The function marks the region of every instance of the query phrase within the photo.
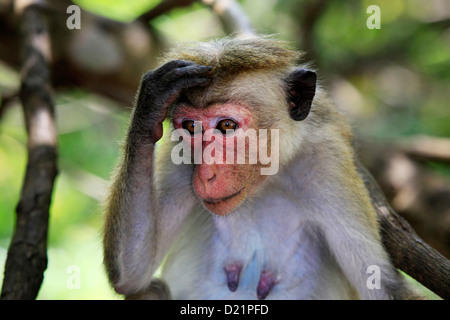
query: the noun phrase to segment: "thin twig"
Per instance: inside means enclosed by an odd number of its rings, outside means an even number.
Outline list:
[[[227,34],[235,33],[236,34],[254,34],[254,29],[251,23],[246,14],[241,7],[237,1],[233,0],[202,0],[203,3],[211,8],[221,21],[224,29]]]
[[[448,163],[450,162],[450,138],[435,137],[423,135],[419,135],[406,139],[402,140],[397,143],[400,149],[411,157]]]
[[[195,2],[197,0],[164,0],[147,12],[144,13],[136,19],[147,23],[149,21],[159,16],[164,14],[177,7],[184,7],[189,6]]]
[[[19,93],[17,92],[13,92],[13,93],[1,96],[0,111],[0,120],[2,119],[7,110],[13,103],[18,97],[19,99]]]
[[[316,0],[312,1],[306,1],[302,7],[301,5],[300,18],[300,32],[303,48],[306,52],[306,54],[309,59],[316,58],[317,56],[315,49],[314,40],[314,29],[318,21],[322,15],[325,11],[329,3],[329,0]]]

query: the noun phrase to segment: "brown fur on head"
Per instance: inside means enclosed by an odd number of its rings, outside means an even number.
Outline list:
[[[285,42],[267,37],[250,36],[248,37],[229,37],[219,40],[200,44],[196,43],[191,46],[185,44],[181,47],[173,50],[167,54],[166,59],[171,60],[175,59],[192,61],[198,64],[212,67],[213,75],[221,78],[232,77],[239,73],[251,71],[264,70],[285,70],[294,64],[301,57],[300,53],[289,49]]]

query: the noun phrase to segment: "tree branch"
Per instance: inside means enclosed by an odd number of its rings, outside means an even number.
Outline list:
[[[203,3],[211,8],[221,21],[225,31],[228,34],[234,33],[247,34],[254,34],[254,29],[251,23],[239,4],[234,0],[202,0]]]
[[[146,12],[137,18],[137,20],[140,20],[146,23],[159,16],[166,13],[175,8],[180,7],[184,7],[189,6],[195,2],[197,0],[163,0],[157,5],[147,12]]]
[[[324,12],[329,4],[329,0],[315,0],[313,1],[306,1],[303,6],[299,7],[298,14],[300,18],[300,33],[302,44],[308,58],[312,59],[317,57],[314,42],[314,29],[317,22]]]
[[[450,138],[433,137],[424,135],[419,135],[414,137],[402,140],[397,144],[401,151],[412,157],[429,160],[441,162],[450,163]]]
[[[415,232],[410,225],[391,208],[378,185],[366,168],[358,161],[358,170],[364,182],[370,193],[372,203],[377,212],[380,225],[383,242],[396,267],[402,270],[438,295],[444,299],[450,299],[450,261],[422,240]]]
[[[66,25],[69,16],[66,12],[67,7],[74,4],[71,0],[46,0],[47,10],[47,16],[51,22],[50,34],[52,41],[52,63],[51,68],[52,82],[56,90],[75,87],[106,96],[118,102],[122,105],[127,106],[133,101],[141,75],[147,71],[156,67],[155,57],[158,53],[166,50],[168,46],[151,26],[146,22],[136,21],[129,23],[118,22],[89,12],[81,9],[81,30],[69,30]],[[0,0],[0,55],[0,59],[15,69],[21,68],[18,54],[20,50],[18,24],[12,5],[4,5]]]
[[[57,154],[57,137],[54,119],[54,109],[51,97],[48,64],[50,60],[50,41],[45,16],[37,1],[18,1],[19,15],[21,30],[21,46],[23,59],[21,68],[22,80],[20,93],[28,137],[28,161],[20,199],[16,210],[17,216],[15,231],[8,252],[5,268],[1,299],[32,299],[36,298],[43,279],[43,274],[47,266],[47,240],[49,211],[54,181],[57,174],[56,160]],[[19,8],[22,3],[24,8]]]

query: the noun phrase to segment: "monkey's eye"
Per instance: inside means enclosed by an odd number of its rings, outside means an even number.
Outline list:
[[[228,119],[224,119],[226,120],[221,120],[217,125],[216,129],[218,129],[222,134],[226,134],[226,130],[233,130],[237,129],[237,123],[232,120]]]
[[[196,125],[194,121],[192,120],[187,120],[183,122],[182,123],[182,127],[187,130],[188,130],[191,135],[194,134],[195,130],[195,125]]]

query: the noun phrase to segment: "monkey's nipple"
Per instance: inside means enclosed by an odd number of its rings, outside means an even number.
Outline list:
[[[228,265],[224,268],[225,274],[226,272],[227,284],[229,290],[233,292],[237,290],[239,284],[240,276],[240,275],[242,268],[241,264],[237,263],[233,263],[233,264]]]
[[[271,272],[266,270],[261,273],[261,274],[257,288],[257,295],[258,299],[262,300],[266,298],[275,284],[276,284],[275,275]]]

